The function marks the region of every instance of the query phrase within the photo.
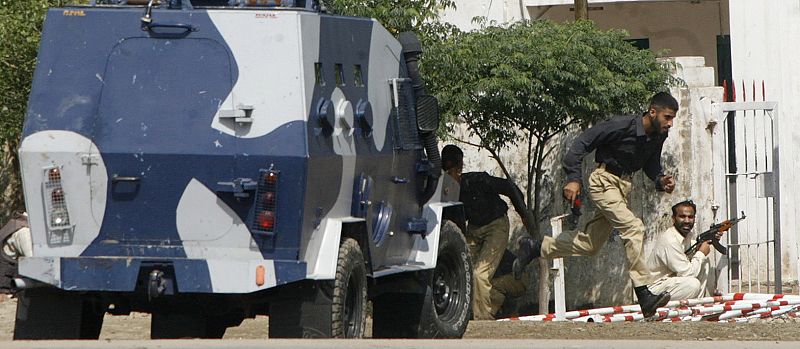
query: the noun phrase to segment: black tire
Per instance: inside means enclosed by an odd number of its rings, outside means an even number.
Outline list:
[[[366,267],[363,254],[358,244],[354,239],[348,238],[340,246],[338,256],[337,267],[333,290],[332,305],[332,314],[331,337],[336,338],[363,338],[366,325],[367,293]]]
[[[103,318],[107,307],[100,301],[84,295],[56,289],[41,288],[26,290],[18,293],[18,300],[14,333],[14,340],[74,339],[98,339],[102,328]]]
[[[339,246],[335,280],[301,282],[281,289],[278,297],[270,301],[269,338],[362,338],[365,332],[367,300],[367,287],[365,259],[358,243],[354,239],[346,238]]]
[[[435,269],[423,275],[426,285],[424,294],[408,294],[392,293],[382,295],[373,300],[373,338],[462,338],[465,332],[470,318],[472,293],[472,266],[466,241],[460,230],[453,222],[445,221],[440,232],[437,264]]]

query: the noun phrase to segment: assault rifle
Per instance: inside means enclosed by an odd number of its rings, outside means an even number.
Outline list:
[[[742,211],[742,216],[738,218],[726,220],[720,223],[714,224],[706,231],[698,236],[695,243],[685,251],[685,254],[691,258],[695,254],[702,243],[706,241],[711,241],[714,248],[722,254],[727,255],[727,247],[721,245],[720,240],[715,236],[719,232],[724,232],[729,230],[732,226],[745,219],[746,215]]]

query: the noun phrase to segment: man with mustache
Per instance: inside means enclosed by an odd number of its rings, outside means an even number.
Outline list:
[[[657,308],[665,305],[670,299],[670,293],[653,294],[647,285],[653,281],[643,255],[644,223],[627,207],[633,174],[641,170],[654,182],[656,190],[670,193],[674,190],[675,182],[672,176],[664,175],[661,163],[661,151],[679,107],[677,101],[669,93],[661,92],[651,98],[647,111],[642,114],[621,116],[596,124],[578,136],[563,159],[563,167],[568,181],[563,190],[563,196],[570,203],[574,203],[582,185],[582,160],[585,155],[595,150],[595,161],[599,164],[588,179],[588,192],[597,209],[593,218],[586,224],[583,232],[575,230],[562,233],[556,240],[549,236],[535,240],[524,237],[518,240],[518,256],[514,266],[514,276],[520,276],[525,266],[536,257],[555,258],[571,256],[590,256],[596,254],[608,240],[613,230],[618,230],[623,241],[628,262],[629,275],[644,316],[649,317],[655,314]]]
[[[704,296],[706,285],[710,272],[710,264],[707,256],[711,249],[711,241],[702,242],[692,257],[684,254],[685,244],[691,240],[690,236],[695,223],[696,206],[691,200],[676,203],[672,208],[673,226],[660,234],[657,238],[651,255],[647,262],[657,280],[649,288],[654,292],[669,292],[673,299],[690,299]],[[717,232],[717,240],[722,236],[723,232]]]

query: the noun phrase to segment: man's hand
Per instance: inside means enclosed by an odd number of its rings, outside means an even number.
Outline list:
[[[581,189],[581,183],[576,181],[571,181],[566,184],[563,189],[563,193],[564,199],[570,202],[570,204],[573,204]]]
[[[698,248],[698,251],[702,252],[703,254],[707,256],[710,253],[711,247],[712,246],[710,241],[703,241]]]
[[[718,240],[720,240],[722,237],[724,233],[724,231],[718,231],[717,233],[716,231],[715,238]]]
[[[665,175],[660,178],[661,183],[661,187],[663,188],[665,192],[670,193],[672,193],[675,187],[675,182],[674,178],[670,175]]]

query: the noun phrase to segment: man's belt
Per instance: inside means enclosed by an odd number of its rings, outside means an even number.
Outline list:
[[[618,167],[614,165],[608,164],[600,164],[599,168],[600,167],[605,169],[605,171],[617,176],[623,179],[631,179],[633,175],[633,173],[625,171]]]

